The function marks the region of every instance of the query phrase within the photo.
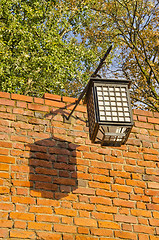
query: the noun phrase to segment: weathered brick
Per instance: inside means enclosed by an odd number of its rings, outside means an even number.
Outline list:
[[[11,212],[10,214],[10,218],[13,219],[18,219],[23,220],[34,221],[35,219],[35,215],[31,213],[27,213],[21,212],[22,213],[18,212]]]
[[[47,239],[52,240],[60,240],[61,239],[61,235],[56,233],[44,232],[37,232],[38,239],[49,240]]]
[[[116,229],[120,229],[120,225],[118,223],[112,222],[102,221],[98,221],[99,227],[102,228]]]
[[[74,220],[75,225],[83,226],[96,227],[97,227],[97,221],[93,219],[85,218],[81,218],[75,217]]]
[[[131,210],[131,214],[135,216],[140,216],[147,217],[151,217],[151,212],[146,210],[132,209]]]
[[[105,236],[109,237],[113,236],[113,231],[111,230],[99,228],[97,229],[98,228],[95,228],[91,229],[91,235],[100,236]]]
[[[57,232],[62,232],[66,233],[64,232],[69,233],[76,233],[77,229],[76,230],[76,226],[71,226],[70,224],[70,226],[62,224],[54,224],[54,230]]]
[[[57,216],[55,216],[47,214],[41,214],[36,216],[36,220],[39,222],[44,222],[59,223],[60,222],[60,218]]]
[[[135,203],[132,201],[123,200],[119,199],[113,199],[113,204],[116,206],[120,206],[124,207],[133,208],[135,207]]]
[[[0,106],[2,104],[3,105],[14,106],[15,104],[15,102],[11,100],[5,99],[0,99]]]
[[[3,98],[10,98],[10,93],[4,92],[0,92],[0,97]]]
[[[35,232],[31,231],[19,230],[12,229],[10,232],[10,236],[11,238],[22,239],[35,239]]]
[[[155,233],[155,229],[153,227],[147,226],[138,225],[134,225],[134,231],[137,232],[143,233],[154,234]]]
[[[32,103],[29,103],[28,105],[28,109],[32,110],[39,111],[49,112],[49,107],[45,105],[36,104]]]
[[[61,96],[48,93],[45,93],[43,97],[45,99],[49,99],[57,101],[61,101]],[[71,98],[71,99],[75,100],[72,98]],[[66,98],[66,97],[65,96],[65,98]]]
[[[132,216],[120,215],[115,215],[115,221],[120,222],[133,223],[137,223],[137,218]]]
[[[28,222],[28,229],[34,229],[38,230],[36,229],[42,230],[51,231],[52,229],[52,224],[50,223],[44,223],[32,222]]]
[[[128,239],[137,240],[137,235],[135,233],[123,231],[115,231],[115,237],[116,237],[124,239]]]
[[[59,215],[73,216],[76,216],[77,214],[78,213],[74,210],[61,208],[55,208],[55,213]]]
[[[31,206],[29,212],[34,213],[41,213],[52,214],[52,210],[51,207],[47,207],[35,206]]]

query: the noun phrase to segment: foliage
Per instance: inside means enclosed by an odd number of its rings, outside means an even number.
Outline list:
[[[85,84],[89,77],[91,68],[97,59],[97,53],[81,41],[78,33],[87,11],[85,4],[75,5],[74,1],[46,0],[1,0],[0,7],[0,56],[1,60],[0,73],[0,90],[10,92],[34,96],[41,96],[46,92],[74,96],[78,94],[79,89]]]
[[[158,69],[159,65],[158,63],[159,41],[158,25],[159,15],[158,1],[154,0],[94,0],[90,2],[87,2],[94,13],[95,18],[89,26],[90,29],[83,33],[83,38],[88,40],[91,45],[95,41],[109,41],[114,43],[114,51],[116,55],[114,59],[114,63],[117,62],[119,69],[115,69],[119,73],[118,70],[122,71],[122,76],[132,81],[131,95],[134,106],[139,106],[142,108],[159,111],[159,73]]]

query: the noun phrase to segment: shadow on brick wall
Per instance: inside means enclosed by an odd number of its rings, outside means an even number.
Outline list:
[[[30,194],[31,196],[47,198],[55,199],[59,199],[67,196],[71,192],[77,189],[78,185],[76,167],[76,148],[79,146],[70,142],[57,138],[53,137],[53,138],[46,139],[34,142],[33,144],[29,144],[28,146],[30,150],[29,164],[30,170],[29,176],[30,186]]]

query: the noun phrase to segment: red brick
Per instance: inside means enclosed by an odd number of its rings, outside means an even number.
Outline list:
[[[0,163],[0,171],[9,171],[9,165],[7,164]]]
[[[133,110],[134,114],[138,115],[147,116],[153,116],[153,113],[149,111],[139,110],[140,109],[135,109]]]
[[[9,194],[10,192],[10,188],[8,187],[0,186],[0,194]]]
[[[146,183],[142,181],[134,180],[127,179],[126,182],[127,185],[141,187],[142,188],[146,188]]]
[[[143,128],[144,130],[144,128],[147,129],[154,129],[154,128],[153,124],[149,123],[141,122],[135,122],[135,127]]]
[[[94,195],[95,194],[95,190],[90,188],[86,188],[88,189],[80,187],[78,188],[77,189],[73,191],[73,193],[80,194]]]
[[[126,157],[137,159],[143,159],[143,158],[142,154],[135,153],[131,152],[123,152],[123,156]]]
[[[36,213],[41,213],[52,214],[52,210],[51,207],[45,207],[35,206],[31,206],[29,212]]]
[[[0,113],[0,118],[12,120],[15,120],[15,115],[7,113]]]
[[[138,120],[143,122],[147,122],[147,118],[144,116],[138,116]]]
[[[7,239],[8,235],[9,229],[2,229],[1,227],[0,234],[0,238],[5,239]]]
[[[155,161],[159,161],[159,157],[155,155],[145,154],[144,155],[144,160]]]
[[[47,199],[41,198],[43,199],[37,199],[37,203],[38,205],[51,206],[58,207],[60,205],[58,201],[57,200]]]
[[[34,97],[34,103],[44,104],[44,99]]]
[[[79,99],[70,97],[64,96],[63,96],[62,99],[63,103],[64,102],[74,103]],[[82,103],[81,101],[80,104]]]
[[[131,214],[135,216],[140,216],[147,217],[151,217],[151,212],[147,210],[131,209]]]
[[[89,182],[89,187],[92,188],[96,188],[94,189],[98,188],[103,189],[110,190],[110,185],[105,183],[95,182],[91,181],[93,182]]]
[[[25,102],[17,101],[17,107],[22,108],[27,108],[27,103]]]
[[[111,230],[99,228],[98,229],[94,228],[95,229],[91,229],[91,234],[97,236],[109,236],[107,237],[113,236],[113,231]]]
[[[73,203],[73,208],[76,209],[88,210],[89,211],[96,209],[95,208],[94,204],[79,203],[78,203]]]
[[[96,190],[96,195],[99,196],[104,196],[112,198],[116,198],[118,194],[116,193],[118,192],[113,192],[99,189]]]
[[[114,191],[125,192],[129,193],[132,192],[132,187],[127,186],[119,185],[112,184],[112,190]]]
[[[27,96],[16,94],[11,94],[11,99],[20,100],[21,101],[32,102],[33,100],[33,98],[29,96]]]
[[[159,211],[159,204],[153,204],[149,203],[151,204],[147,204],[147,209],[150,210],[154,210]]]
[[[159,226],[159,220],[155,219],[149,219],[150,225],[153,226]]]
[[[99,160],[103,160],[103,156],[99,154],[88,152],[83,152],[83,157],[87,159],[92,159]]]
[[[119,163],[123,163],[125,161],[123,160],[125,159],[121,158],[117,157],[119,158],[110,156],[105,156],[105,160],[109,162]]]
[[[54,228],[55,232],[62,232],[66,233],[64,232],[69,233],[76,233],[77,229],[76,231],[76,226],[74,226],[70,225],[70,226],[62,224],[54,224]]]
[[[45,232],[37,232],[38,239],[49,240],[47,239],[52,240],[60,240],[61,239],[61,235],[60,234]]]
[[[132,226],[129,224],[122,224],[122,229],[128,231],[132,232]]]
[[[150,236],[150,240],[159,240],[159,237],[157,236]]]
[[[139,240],[149,240],[149,236],[145,234],[139,234],[138,237],[139,235]]]
[[[134,208],[135,207],[135,203],[131,201],[124,200],[120,199],[113,199],[113,205],[118,206],[126,207],[130,208]]]
[[[93,180],[96,181],[103,182],[112,183],[112,178],[101,175],[93,175]]]
[[[151,123],[155,124],[159,124],[159,118],[148,118],[148,122]]]
[[[137,232],[142,232],[140,233],[144,232],[142,233],[154,234],[155,233],[155,229],[153,227],[147,226],[138,225],[134,225],[134,231]]]
[[[10,220],[2,219],[4,220],[0,220],[0,224],[1,228],[12,228],[13,222]]]
[[[10,218],[13,219],[18,219],[23,220],[34,221],[35,219],[35,215],[31,213],[17,212],[11,212],[10,214]]]
[[[20,136],[11,136],[11,140],[14,141],[22,142],[27,143],[32,143],[33,141],[30,137]]]
[[[4,156],[0,156],[0,162],[7,163],[15,163],[15,158],[14,157]]]
[[[75,225],[86,226],[93,227],[97,227],[97,221],[93,219],[85,218],[79,218],[75,217],[74,220]]]
[[[13,210],[14,204],[12,203],[2,203],[0,204],[1,210]]]
[[[19,239],[17,238],[22,239],[27,239],[27,238],[31,239],[35,239],[35,233],[32,231],[17,230],[12,229],[10,232],[10,237],[13,238]]]
[[[159,189],[159,183],[153,182],[149,182],[148,184],[148,188],[150,188]]]
[[[14,224],[14,228],[25,229],[26,229],[26,222],[22,221],[16,221],[15,219]]]
[[[138,240],[137,239],[137,235],[135,233],[122,231],[115,231],[115,237],[126,239]]]
[[[55,213],[59,215],[73,216],[76,216],[77,214],[78,213],[74,210],[61,208],[55,208]]]
[[[0,97],[3,98],[10,98],[10,93],[4,92],[0,92]]]
[[[78,227],[78,233],[81,234],[88,234],[89,233],[89,229],[86,227]]]
[[[57,101],[61,101],[61,96],[48,93],[45,93],[43,97],[45,99],[49,99]]]
[[[96,206],[97,211],[102,212],[113,213],[117,213],[117,207],[112,206],[114,207],[111,206],[97,205]]]
[[[49,112],[49,107],[45,105],[35,104],[31,103],[31,105],[29,102],[28,106],[28,110],[29,109],[37,111]]]
[[[52,229],[52,224],[50,223],[44,223],[32,222],[28,222],[28,229],[34,229],[38,230],[36,229],[42,230],[51,231]]]
[[[90,203],[94,203],[97,204],[97,203],[105,205],[111,205],[112,202],[111,201],[109,198],[100,197],[92,196],[94,197],[90,197]]]
[[[13,186],[17,186],[16,187],[18,186],[25,187],[33,187],[33,183],[29,181],[24,181],[12,180],[12,182]],[[16,198],[16,197],[15,196],[15,198]],[[19,200],[20,202],[20,199]]]
[[[46,99],[45,102],[45,104],[51,106],[60,108],[64,108],[65,107],[65,103],[57,101],[49,100]]]
[[[47,214],[41,214],[36,216],[36,220],[40,222],[44,222],[59,223],[60,222],[60,218],[59,217]]]
[[[35,204],[35,199],[31,197],[28,197],[24,196],[26,197],[21,196],[21,197],[12,196],[12,202],[15,203],[30,204]]]
[[[103,212],[105,213],[99,212],[92,212],[92,217],[100,220],[112,220],[113,222],[113,214],[107,213]]]
[[[120,222],[135,223],[137,223],[137,218],[132,216],[120,215],[115,215],[115,221]]]
[[[112,222],[102,221],[98,221],[99,228],[103,228],[116,229],[120,229],[120,225],[118,223]]]
[[[0,106],[2,104],[3,105],[14,106],[15,104],[15,102],[11,100],[5,99],[0,99]]]

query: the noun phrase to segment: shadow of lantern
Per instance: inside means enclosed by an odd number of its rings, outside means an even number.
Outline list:
[[[76,166],[76,148],[79,146],[72,143],[58,138],[53,137],[51,138],[37,141],[32,144],[27,145],[30,151],[29,163],[30,171],[29,177],[30,185],[30,194],[31,196],[47,198],[55,199],[59,199],[67,196],[71,192],[75,190],[78,186]]]

